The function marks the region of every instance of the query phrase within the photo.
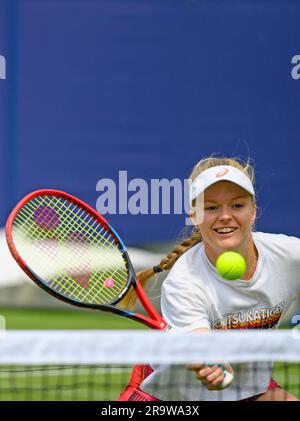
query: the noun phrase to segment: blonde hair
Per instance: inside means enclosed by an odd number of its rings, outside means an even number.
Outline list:
[[[180,256],[196,244],[202,241],[202,237],[200,232],[195,226],[192,232],[188,238],[186,238],[179,244],[156,266],[137,273],[137,277],[142,287],[145,287],[148,281],[158,272],[171,269]],[[252,164],[250,159],[244,161],[239,158],[234,158],[210,156],[199,161],[194,167],[189,177],[190,181],[193,182],[198,175],[210,168],[221,165],[226,165],[234,167],[238,169],[248,176],[254,186],[255,182],[254,166]],[[137,297],[133,287],[131,287],[129,291],[121,302],[119,303],[121,307],[125,307],[131,310],[133,310],[136,304]],[[252,197],[254,206],[256,206],[254,197]]]

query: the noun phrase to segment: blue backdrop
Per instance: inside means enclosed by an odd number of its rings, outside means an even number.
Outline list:
[[[299,36],[300,2],[265,0],[224,1],[170,0],[24,1],[0,0],[0,53],[7,59],[7,80],[0,80],[0,204],[2,225],[14,204],[23,196],[34,189],[50,187],[61,189],[80,197],[95,207],[99,194],[96,190],[96,183],[101,178],[117,179],[119,170],[128,170],[128,179],[139,178],[186,178],[194,164],[202,157],[215,152],[227,155],[251,156],[256,161],[258,200],[262,212],[256,228],[268,231],[299,235],[298,212],[300,201],[298,184],[299,156],[300,81],[292,78],[292,57],[300,52]],[[127,244],[174,240],[184,223],[185,215],[110,215],[109,220],[121,233]]]
[[[5,184],[6,180],[5,165],[6,155],[5,146],[8,142],[5,137],[5,128],[4,124],[5,120],[5,87],[6,81],[0,79],[0,208],[1,210],[0,215],[0,219],[1,223],[3,223],[5,215],[8,209],[5,198],[6,193]],[[5,23],[6,13],[3,1],[0,1],[0,54],[3,55],[7,52],[5,38],[5,31],[6,33]]]

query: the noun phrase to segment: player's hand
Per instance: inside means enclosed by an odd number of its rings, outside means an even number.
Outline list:
[[[215,390],[222,390],[229,386],[232,382],[226,382],[226,375],[230,375],[234,376],[234,372],[230,364],[226,363],[227,364],[217,364],[213,365],[201,364],[194,364],[186,366],[188,369],[195,372],[196,378],[201,381],[201,382],[207,389],[212,391]]]

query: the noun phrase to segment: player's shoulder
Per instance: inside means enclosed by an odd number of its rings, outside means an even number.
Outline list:
[[[300,246],[300,239],[297,237],[293,236],[289,236],[285,234],[281,234],[260,232],[254,232],[253,235],[254,240],[261,243],[265,244],[267,246],[272,246],[272,245],[281,247],[285,247],[288,245],[292,245],[292,244]]]
[[[180,286],[181,284],[185,289],[187,285],[191,285],[196,282],[196,283],[200,284],[201,280],[199,276],[195,277],[195,271],[197,271],[198,263],[203,247],[203,242],[197,244],[192,247],[187,251],[181,255],[170,270],[168,275],[163,283],[164,287]]]
[[[253,234],[253,238],[258,248],[260,245],[260,250],[267,254],[272,255],[278,258],[286,259],[293,262],[295,261],[300,262],[300,240],[298,237],[290,236],[283,234],[275,234],[271,233],[255,232]]]
[[[196,265],[202,250],[204,246],[203,242],[199,242],[184,253],[180,256],[173,266],[170,273],[179,274],[180,276],[184,273],[190,272],[192,271],[194,266]]]

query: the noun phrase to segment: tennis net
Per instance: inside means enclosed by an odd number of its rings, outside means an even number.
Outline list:
[[[116,401],[120,393],[128,381],[133,364],[150,364],[154,371],[147,377],[142,386],[143,390],[163,401],[241,400],[260,393],[267,388],[271,378],[290,394],[300,399],[300,334],[295,330],[265,331],[261,330],[216,332],[205,334],[186,333],[182,334],[165,333],[153,331],[8,331],[0,340],[0,400],[13,401],[93,401]],[[195,372],[187,369],[187,364],[204,363],[210,364],[229,362],[234,371],[234,380],[228,388],[220,391],[210,391],[197,380]]]

